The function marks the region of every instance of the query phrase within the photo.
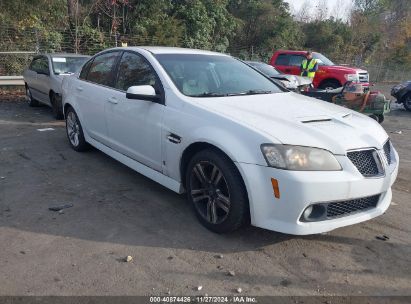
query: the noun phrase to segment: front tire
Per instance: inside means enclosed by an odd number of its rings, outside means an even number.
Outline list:
[[[222,153],[211,149],[198,152],[190,161],[187,168],[186,177],[186,186],[188,198],[192,205],[196,215],[199,220],[205,227],[214,232],[219,233],[227,233],[238,229],[249,222],[249,208],[247,192],[240,174],[232,161]]]
[[[73,108],[69,107],[66,114],[66,131],[69,142],[72,148],[76,151],[80,152],[85,151],[88,149],[88,145],[86,141],[85,140],[83,130],[80,122],[76,113]]]
[[[26,96],[28,104],[31,107],[35,107],[39,105],[38,101],[33,98],[31,92],[31,91],[27,85],[26,86]]]
[[[404,106],[406,110],[411,111],[411,93],[408,93],[407,95],[403,97],[402,101]]]
[[[62,120],[64,118],[62,109],[61,100],[60,103],[57,99],[55,94],[53,92],[50,97],[50,101],[52,108],[54,118],[58,120]]]

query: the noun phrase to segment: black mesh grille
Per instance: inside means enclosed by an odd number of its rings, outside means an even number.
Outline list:
[[[351,214],[355,212],[362,211],[376,207],[379,201],[380,195],[373,196],[357,199],[346,201],[331,203],[327,204],[327,218],[333,218],[337,217]]]
[[[376,157],[374,157],[375,150],[361,150],[363,151],[358,151],[348,152],[347,155],[348,157],[351,161],[357,168],[360,173],[365,176],[375,176],[380,174],[381,173],[378,166],[376,162]]]
[[[391,156],[391,145],[389,140],[388,140],[383,147],[384,153],[386,157],[387,161],[388,164],[390,165],[392,161]]]

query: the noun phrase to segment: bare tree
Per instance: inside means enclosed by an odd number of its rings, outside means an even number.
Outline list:
[[[301,7],[296,14],[296,18],[298,21],[307,23],[310,22],[312,18],[311,19],[312,6],[311,8],[312,1],[306,0],[305,1]]]
[[[332,16],[337,20],[342,20],[347,21],[350,15],[352,3],[345,0],[338,0],[334,6],[332,10],[331,15]]]
[[[329,15],[329,9],[328,4],[326,0],[317,0],[317,2],[315,6],[314,19],[318,21],[322,21],[327,19]]]

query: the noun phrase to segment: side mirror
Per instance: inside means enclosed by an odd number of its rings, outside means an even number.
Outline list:
[[[139,86],[135,86],[129,87],[126,93],[126,98],[129,99],[147,100],[150,101],[157,102],[160,100],[160,96],[156,94],[154,87],[150,85],[143,85]]]

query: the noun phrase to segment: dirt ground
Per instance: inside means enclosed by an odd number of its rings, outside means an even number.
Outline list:
[[[49,107],[29,108],[21,98],[6,98],[3,94],[0,98],[0,295],[232,295],[240,286],[243,295],[411,295],[411,182],[411,114],[400,107],[389,115],[383,125],[392,138],[401,158],[399,177],[394,186],[393,202],[386,214],[370,221],[341,229],[325,234],[303,237],[286,235],[250,227],[228,235],[214,235],[199,224],[185,198],[170,191],[96,150],[85,153],[74,152],[68,145],[63,122],[53,121]],[[47,210],[51,205],[74,204],[62,214]],[[128,254],[134,258],[129,264],[123,261]],[[383,235],[390,237],[386,242],[375,238]],[[37,130],[50,127],[55,130],[41,132]],[[229,271],[235,271],[235,276],[227,275]]]

